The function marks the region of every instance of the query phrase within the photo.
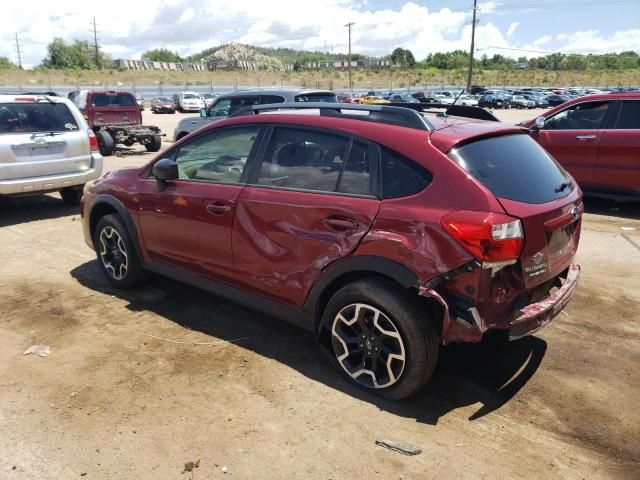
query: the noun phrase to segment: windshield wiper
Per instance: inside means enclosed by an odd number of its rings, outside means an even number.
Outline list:
[[[570,186],[571,186],[571,181],[566,181],[564,182],[563,182],[555,188],[555,193],[559,193],[561,192]]]

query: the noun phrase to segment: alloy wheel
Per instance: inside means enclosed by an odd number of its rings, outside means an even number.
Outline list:
[[[346,305],[335,316],[332,327],[332,344],[334,353],[340,365],[351,378],[363,386],[376,389],[390,387],[398,381],[404,371],[406,359],[405,347],[398,329],[389,317],[376,307],[362,303]]]
[[[100,233],[99,240],[99,252],[101,261],[106,271],[116,280],[122,280],[127,273],[128,261],[125,245],[123,239],[116,229],[110,226],[106,226]]]

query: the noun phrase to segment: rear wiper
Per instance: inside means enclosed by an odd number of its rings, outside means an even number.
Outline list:
[[[555,188],[555,193],[560,193],[571,185],[571,183],[570,181],[567,181],[563,182]]]
[[[42,95],[37,98],[43,98],[51,104],[57,104],[52,99],[45,95]]]

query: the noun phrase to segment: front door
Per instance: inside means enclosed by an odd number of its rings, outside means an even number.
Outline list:
[[[594,186],[594,173],[597,161],[598,146],[604,133],[603,124],[610,102],[606,101],[588,101],[572,105],[546,119],[544,129],[532,133],[533,137],[572,175],[581,187],[589,188]]]
[[[323,130],[288,127],[275,127],[271,134],[260,166],[251,174],[249,183],[240,194],[234,224],[233,240],[236,281],[248,290],[291,307],[302,306],[310,289],[325,268],[333,262],[354,252],[364,236],[369,230],[378,212],[380,202],[376,196],[376,151],[371,144]]]
[[[139,196],[139,221],[145,247],[152,259],[218,279],[230,279],[233,269],[233,261],[231,243],[231,233],[238,197],[245,184],[246,168],[255,148],[260,126],[249,125],[217,129],[204,133],[184,144],[174,153],[180,176],[178,180],[168,182],[163,191],[158,191],[155,178],[151,177],[144,181]]]

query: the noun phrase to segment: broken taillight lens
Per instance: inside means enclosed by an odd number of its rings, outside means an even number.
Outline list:
[[[491,266],[498,263],[505,264],[515,263],[519,257],[524,243],[524,236],[521,221],[507,215],[491,212],[467,211],[455,211],[445,216],[441,221],[442,226],[468,251],[485,266]]]
[[[96,135],[93,131],[89,129],[88,132],[89,142],[90,146],[90,150],[93,152],[97,152],[99,151],[99,147]]]

